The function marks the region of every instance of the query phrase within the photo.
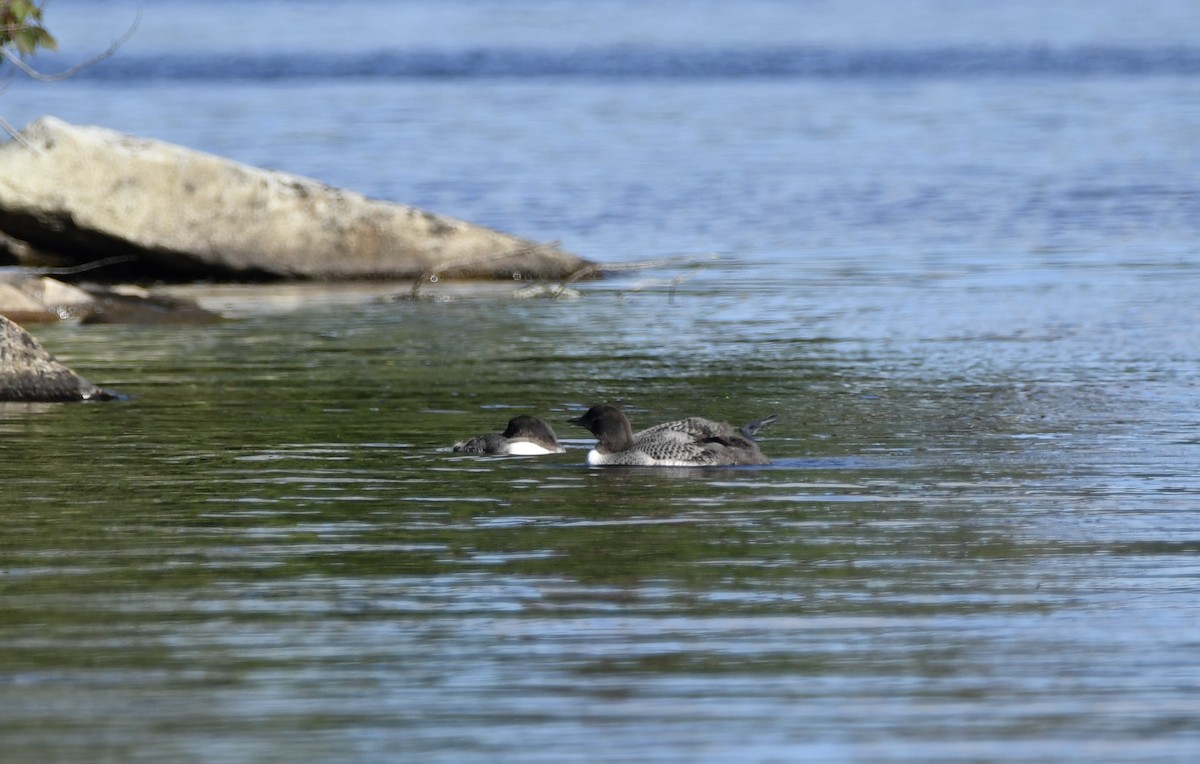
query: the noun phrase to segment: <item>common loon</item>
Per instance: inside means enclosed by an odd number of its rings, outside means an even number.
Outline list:
[[[497,455],[539,455],[564,452],[565,448],[560,446],[552,429],[545,421],[537,417],[528,415],[520,415],[510,419],[506,430],[501,433],[489,433],[456,443],[453,447],[453,452]]]
[[[754,438],[756,431],[776,421],[778,417],[774,414],[747,424],[736,430],[729,424],[696,417],[666,422],[634,433],[627,417],[619,408],[605,404],[599,404],[590,408],[585,414],[569,421],[591,431],[600,442],[587,455],[587,464],[594,466],[607,465],[691,467],[770,464],[770,460],[762,454]]]

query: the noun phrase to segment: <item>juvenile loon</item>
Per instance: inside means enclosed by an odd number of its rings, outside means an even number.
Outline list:
[[[569,421],[591,431],[600,442],[587,455],[587,464],[594,466],[607,465],[690,467],[770,464],[770,460],[762,454],[754,438],[756,431],[776,421],[778,417],[773,414],[735,430],[730,424],[694,417],[666,422],[634,433],[627,417],[619,408],[605,404],[599,404],[590,408],[585,414]]]
[[[552,429],[545,421],[537,417],[528,415],[519,415],[509,420],[507,428],[503,433],[489,433],[456,443],[453,447],[453,452],[497,455],[539,455],[564,452],[565,448],[560,446]]]

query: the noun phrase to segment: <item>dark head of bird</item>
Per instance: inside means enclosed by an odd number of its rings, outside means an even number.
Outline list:
[[[529,415],[519,415],[509,420],[507,428],[502,434],[505,438],[511,439],[516,438],[527,438],[531,440],[544,442],[553,444],[557,442],[556,436],[549,424],[537,417]]]
[[[569,423],[588,429],[599,441],[599,449],[604,452],[620,451],[633,446],[633,433],[631,425],[625,414],[617,407],[606,404],[596,404],[581,416],[570,419]]]

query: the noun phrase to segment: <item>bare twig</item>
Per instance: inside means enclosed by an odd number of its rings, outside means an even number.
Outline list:
[[[39,152],[40,150],[24,138],[17,129],[12,126],[6,119],[0,116],[0,128],[22,146],[28,150],[35,152]]]
[[[71,275],[99,269],[110,265],[138,260],[135,255],[123,255],[121,256],[114,256],[81,264],[76,266],[54,267],[27,267],[22,270],[30,271],[43,275]]]
[[[703,253],[625,263],[609,263],[596,265],[594,270],[602,272],[617,272],[658,268],[716,261],[722,259],[718,253]]]
[[[419,292],[425,282],[436,283],[440,280],[442,274],[461,266],[500,261],[533,254],[540,251],[557,249],[558,243],[554,242],[547,244],[536,244],[496,255],[481,260],[471,257],[442,261],[419,273],[414,281],[410,295],[413,300],[419,299]]]
[[[605,273],[690,265],[700,266],[704,263],[720,260],[720,256],[714,253],[706,253],[624,263],[590,263],[569,273],[559,281],[550,298],[559,299],[565,296],[570,285],[578,281]],[[534,253],[540,250],[558,247],[558,243],[538,244],[480,260],[468,258],[440,262],[418,274],[414,281],[408,299],[419,300],[421,290],[426,283],[437,283],[445,272],[460,266],[503,260]],[[670,280],[672,301],[676,288],[686,277],[679,276]]]
[[[139,8],[134,22],[124,34],[110,45],[106,51],[61,72],[50,74],[43,73],[30,66],[18,55],[0,46],[0,57],[7,61],[20,71],[36,81],[49,82],[57,81],[71,77],[80,71],[104,60],[112,56],[123,44],[129,40],[136,31],[141,22],[141,9]]]
[[[629,263],[610,263],[590,264],[570,274],[563,280],[554,296],[556,298],[562,295],[570,284],[583,278],[607,272],[617,272],[698,264],[720,260],[720,255],[713,253],[699,254],[640,261]],[[684,279],[683,275],[671,279],[670,299],[673,303],[676,288]],[[634,285],[633,290],[640,289],[642,285]]]

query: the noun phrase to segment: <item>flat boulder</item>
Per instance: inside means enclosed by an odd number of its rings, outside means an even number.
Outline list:
[[[113,394],[94,385],[65,366],[44,349],[41,344],[20,326],[0,315],[0,401],[45,402],[94,400],[112,399]]]
[[[220,315],[203,308],[194,300],[127,285],[111,286],[87,282],[81,287],[28,270],[17,268],[0,268],[0,315],[22,324],[55,322],[61,319],[74,319],[84,324],[107,323],[166,325],[189,324],[212,324],[222,320]]]
[[[19,286],[0,280],[0,315],[24,323],[40,323],[57,321],[60,317],[51,310],[42,302],[24,292]]]
[[[53,117],[41,117],[0,147],[0,231],[65,266],[115,258],[123,260],[104,270],[121,279],[199,280],[318,279],[331,280],[413,278],[434,274],[476,278],[565,278],[591,264],[560,249],[405,205],[378,200],[295,175],[259,169],[169,143],[136,137],[93,126],[74,126]]]

